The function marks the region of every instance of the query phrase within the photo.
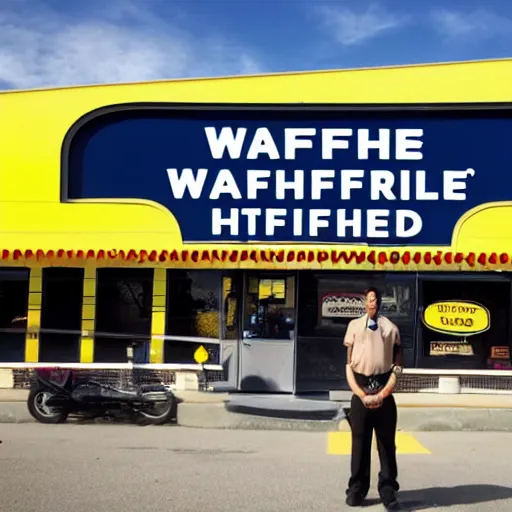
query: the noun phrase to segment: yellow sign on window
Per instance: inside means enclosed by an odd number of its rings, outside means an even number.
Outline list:
[[[194,353],[194,359],[197,364],[203,364],[208,360],[209,356],[208,351],[201,345]]]
[[[431,330],[445,334],[464,337],[478,334],[487,331],[490,327],[490,311],[484,306],[475,302],[465,301],[440,301],[429,305],[424,311],[423,320],[424,324]]]
[[[272,297],[276,299],[284,300],[286,291],[285,288],[285,279],[261,279],[259,282],[259,300],[266,299]]]

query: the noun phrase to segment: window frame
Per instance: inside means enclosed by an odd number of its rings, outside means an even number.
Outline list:
[[[54,360],[48,362],[67,363],[74,362],[80,360],[80,349],[82,329],[83,309],[83,296],[85,273],[84,267],[43,267],[41,277],[42,281],[41,292],[40,328],[39,341],[39,362],[42,358],[41,356],[43,349],[45,334],[51,334],[51,331],[66,331],[58,327],[44,327],[45,313],[48,302],[47,288],[51,283],[55,276],[53,274],[60,270],[67,271],[78,271],[82,274],[80,281],[81,285],[80,312],[79,316],[80,320],[76,330],[71,330],[68,334],[76,336],[76,350],[74,360],[68,360],[67,358]],[[59,277],[59,279],[67,283],[67,279]],[[56,335],[63,334],[67,334],[62,332],[55,332]]]
[[[241,311],[243,300],[244,278],[244,271],[237,269],[228,270],[224,269],[170,268],[166,270],[166,296],[165,319],[164,348],[164,359],[168,362],[172,362],[165,354],[169,347],[168,343],[177,342],[206,345],[216,345],[218,352],[218,362],[210,361],[206,364],[222,364],[223,358],[223,345],[227,343],[238,343],[241,338]],[[169,325],[171,321],[169,304],[172,291],[172,279],[170,278],[171,272],[183,275],[192,272],[197,275],[208,272],[216,276],[216,282],[213,288],[218,305],[218,337],[206,337],[195,335],[186,335],[172,334]],[[233,338],[227,338],[225,324],[226,316],[223,297],[225,277],[229,277],[238,283],[235,296],[237,309],[235,313],[236,323],[236,336]]]
[[[0,267],[0,282],[5,281],[22,282],[26,284],[25,307],[25,316],[23,332],[15,333],[20,335],[20,341],[22,346],[19,352],[20,357],[14,358],[17,360],[3,361],[0,360],[0,362],[11,363],[25,363],[25,356],[26,340],[28,329],[28,320],[30,305],[30,290],[31,268],[27,267]],[[10,274],[11,275],[18,274],[24,277],[21,279],[6,279],[4,278]],[[9,327],[1,328],[0,334],[9,334]]]
[[[131,344],[135,344],[134,352],[137,359],[141,359],[149,361],[149,348],[152,332],[152,300],[154,291],[155,269],[151,268],[121,267],[96,267],[95,290],[95,312],[94,347],[94,363],[112,363],[116,364],[120,362],[124,363],[128,360],[126,354],[122,361],[98,361],[98,341],[111,338],[119,341],[119,343],[124,343],[126,348]],[[117,273],[122,276],[123,272],[136,274],[142,272],[151,273],[151,298],[148,323],[149,327],[147,333],[139,334],[134,332],[124,333],[100,330],[98,329],[99,291],[101,283],[101,275],[108,275],[109,271],[114,277]],[[109,276],[106,282],[111,281],[119,281],[124,279],[113,279]],[[126,278],[127,282],[131,279]]]

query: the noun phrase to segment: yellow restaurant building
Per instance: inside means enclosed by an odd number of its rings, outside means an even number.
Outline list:
[[[135,343],[135,362],[171,372],[199,369],[193,354],[200,345],[208,349],[210,374],[240,390],[296,393],[344,388],[345,355],[341,342],[348,322],[363,312],[362,293],[370,285],[383,291],[383,312],[399,326],[408,370],[434,387],[438,375],[460,375],[462,386],[472,387],[477,376],[501,377],[493,387],[510,388],[512,229],[512,60],[77,87],[0,93],[0,368],[71,364],[105,368],[126,362],[127,347]]]

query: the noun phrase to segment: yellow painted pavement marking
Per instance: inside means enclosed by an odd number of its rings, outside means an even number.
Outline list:
[[[425,447],[411,434],[403,432],[397,432],[395,438],[397,450],[397,454],[431,454],[431,452]],[[330,432],[328,435],[328,442],[327,453],[330,455],[349,455],[351,452],[351,432]],[[377,449],[375,439],[374,437],[372,446],[374,451]]]

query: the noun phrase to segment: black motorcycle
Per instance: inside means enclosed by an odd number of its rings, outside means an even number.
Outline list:
[[[83,419],[92,419],[100,417],[111,418],[126,416],[134,417],[143,420],[146,424],[159,425],[169,422],[176,416],[178,400],[168,386],[161,384],[147,384],[135,385],[130,389],[126,390],[106,385],[90,379],[79,381],[72,371],[68,371],[61,383],[51,379],[51,372],[41,370],[36,372],[36,376],[31,386],[27,404],[30,415],[40,423],[51,424],[64,423],[70,415]]]

